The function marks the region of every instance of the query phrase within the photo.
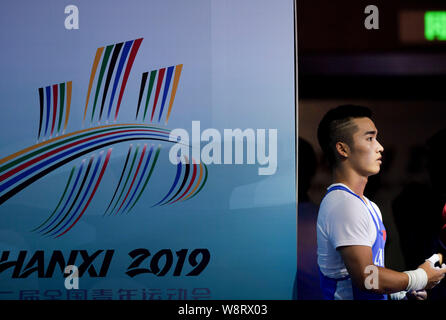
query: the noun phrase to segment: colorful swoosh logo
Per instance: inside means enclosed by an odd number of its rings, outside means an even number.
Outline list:
[[[116,121],[120,111],[125,90],[130,73],[143,39],[140,38],[98,48],[94,57],[89,80],[83,115],[83,124],[88,118],[92,127],[65,134],[70,116],[71,102],[74,88],[71,81],[43,86],[38,89],[38,98],[40,110],[37,143],[0,159],[0,205],[35,182],[43,178],[55,170],[70,163],[74,163],[57,203],[47,218],[32,230],[46,237],[61,237],[71,230],[84,215],[96,195],[110,162],[113,146],[124,143],[130,143],[118,182],[109,201],[105,206],[103,216],[113,216],[131,212],[143,195],[155,171],[163,143],[178,143],[169,139],[171,130],[153,124],[155,114],[158,113],[157,122],[164,118],[166,125],[171,115],[183,68],[182,64],[156,69],[142,73],[135,119],[135,123],[112,124],[100,125],[101,120]],[[186,158],[178,163],[174,180],[163,198],[151,207],[169,205],[194,198],[203,189],[208,177],[208,168],[203,164]],[[114,108],[114,118],[110,118]],[[144,123],[150,118],[150,124]]]

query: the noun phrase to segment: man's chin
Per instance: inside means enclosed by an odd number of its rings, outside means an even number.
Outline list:
[[[377,174],[380,172],[380,168],[373,170],[369,172],[367,176],[369,177]]]

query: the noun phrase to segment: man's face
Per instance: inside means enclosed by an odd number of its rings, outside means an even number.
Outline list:
[[[363,118],[356,118],[351,121],[356,125],[357,129],[352,138],[353,143],[350,147],[350,151],[348,156],[348,160],[353,169],[361,175],[366,176],[377,174],[380,170],[380,166],[382,162],[381,158],[381,154],[384,150],[384,149],[377,139],[378,132],[373,122],[370,118],[365,117]]]

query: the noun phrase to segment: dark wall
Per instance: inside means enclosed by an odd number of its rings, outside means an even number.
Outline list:
[[[387,266],[401,270],[406,267],[401,251],[399,232],[392,209],[393,200],[412,181],[430,183],[426,170],[424,149],[426,140],[436,132],[446,126],[446,46],[442,43],[404,44],[399,39],[398,13],[402,10],[446,9],[446,3],[439,1],[337,1],[305,0],[297,2],[298,62],[298,134],[310,142],[321,160],[322,156],[316,138],[317,124],[328,109],[344,103],[364,104],[373,110],[379,134],[378,138],[385,148],[383,168],[380,175],[370,180],[369,195],[380,206],[389,236],[389,245],[386,251]],[[320,201],[330,180],[329,172],[322,161],[309,193],[315,203]],[[380,30],[367,30],[364,26],[364,8],[371,3],[379,8]]]

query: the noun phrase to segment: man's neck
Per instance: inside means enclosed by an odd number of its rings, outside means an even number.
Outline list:
[[[351,189],[354,193],[363,198],[363,194],[368,180],[368,177],[360,175],[355,171],[353,170],[341,167],[333,169],[333,174],[332,183],[340,183],[344,184]]]

